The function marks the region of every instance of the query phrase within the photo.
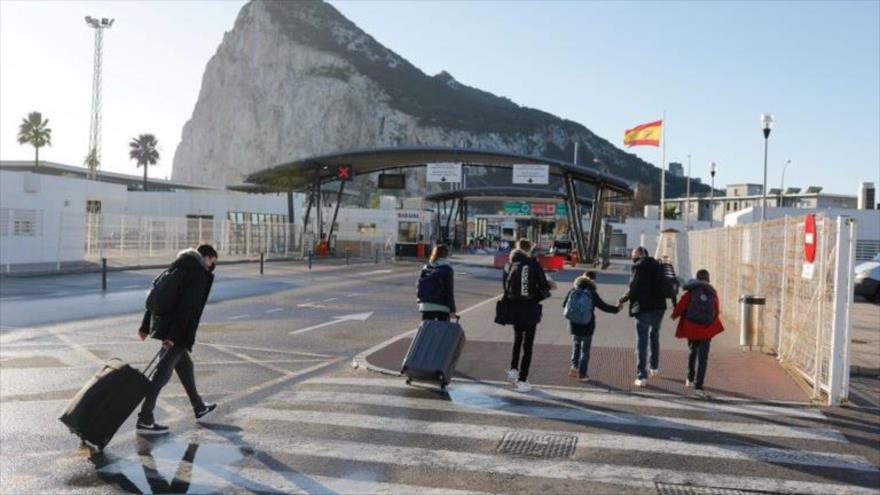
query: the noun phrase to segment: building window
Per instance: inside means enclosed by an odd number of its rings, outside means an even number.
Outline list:
[[[398,242],[405,243],[413,243],[418,241],[418,222],[398,222]]]
[[[357,226],[358,232],[361,234],[367,234],[371,235],[376,233],[376,223],[358,223]]]
[[[9,209],[5,208],[0,210],[0,236],[4,236],[33,237],[42,235],[42,211],[29,209]]]

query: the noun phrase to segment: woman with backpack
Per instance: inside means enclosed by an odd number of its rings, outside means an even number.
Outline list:
[[[706,397],[703,387],[707,366],[711,339],[724,330],[720,317],[720,306],[717,293],[710,283],[709,271],[701,269],[696,272],[696,279],[690,281],[683,287],[685,292],[676,305],[671,316],[675,319],[680,318],[675,337],[687,339],[689,348],[687,378],[685,382],[686,387],[695,389],[695,395],[702,398]]]
[[[457,318],[454,294],[454,275],[452,267],[447,263],[448,249],[446,245],[434,245],[428,263],[422,268],[417,285],[417,294],[419,306],[423,321],[430,320],[448,321],[452,318]]]
[[[619,306],[611,305],[604,302],[598,294],[595,282],[596,272],[588,271],[574,280],[573,288],[569,290],[563,301],[564,317],[568,320],[569,328],[573,341],[571,360],[571,366],[569,372],[569,377],[577,377],[580,382],[589,382],[589,376],[587,372],[590,356],[592,338],[596,326],[594,313],[596,308],[608,313],[615,314],[620,311]]]

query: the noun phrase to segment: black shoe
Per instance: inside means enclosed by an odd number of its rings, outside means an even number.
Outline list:
[[[157,435],[166,434],[170,431],[168,427],[154,422],[150,423],[146,423],[141,421],[137,421],[136,430],[138,434],[145,435]]]
[[[201,411],[195,412],[195,416],[196,420],[200,420],[201,419],[216,409],[217,405],[216,403],[214,404],[209,404],[204,407]]]

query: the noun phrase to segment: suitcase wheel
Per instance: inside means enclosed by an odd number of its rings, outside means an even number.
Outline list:
[[[405,385],[410,385],[412,381],[412,379],[411,378],[407,378],[405,382],[407,384]]]
[[[440,389],[442,390],[446,390],[447,386],[447,383],[443,382],[441,382],[440,385]]]

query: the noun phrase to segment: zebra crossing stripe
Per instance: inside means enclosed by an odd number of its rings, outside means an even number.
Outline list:
[[[423,495],[485,495],[485,492],[450,489],[402,484],[311,475],[290,471],[272,471],[254,468],[243,468],[234,470],[243,478],[257,482],[259,486],[284,493],[290,493],[314,495],[361,494],[406,495],[416,494]]]
[[[525,433],[568,435],[577,436],[577,448],[623,450],[721,459],[815,466],[873,472],[879,471],[863,457],[857,455],[799,451],[787,449],[738,445],[719,445],[692,443],[622,434],[605,434],[517,429]],[[240,419],[313,424],[326,426],[360,428],[415,434],[424,434],[460,438],[499,441],[510,428],[496,426],[403,419],[370,415],[303,410],[283,410],[263,408],[247,408],[236,413]]]
[[[694,431],[698,432],[730,434],[748,436],[766,436],[842,442],[847,442],[844,436],[836,430],[825,428],[814,428],[764,423],[731,422],[661,416],[643,415],[614,411],[605,411],[573,406],[560,407],[546,404],[526,405],[512,403],[504,398],[481,395],[470,401],[452,402],[434,399],[412,398],[390,395],[359,393],[299,390],[291,392],[285,392],[276,396],[277,400],[305,403],[343,403],[451,412],[509,416],[524,416],[558,420]],[[523,399],[529,398],[523,394]]]
[[[316,457],[338,460],[403,466],[453,469],[473,472],[567,480],[579,480],[649,489],[654,489],[656,482],[713,487],[727,487],[745,490],[822,495],[833,493],[837,495],[876,495],[876,489],[840,484],[695,472],[624,465],[614,465],[573,461],[548,460],[425,448],[373,444],[349,441],[275,436],[260,437],[246,432],[244,440],[263,449],[288,455]]]
[[[662,408],[702,412],[721,413],[750,416],[782,416],[821,420],[826,419],[821,412],[803,407],[785,407],[756,404],[732,404],[713,402],[699,402],[689,399],[674,397],[665,398],[649,397],[594,390],[573,391],[549,389],[535,389],[527,396],[507,388],[478,384],[458,383],[448,391],[454,397],[457,390],[473,391],[489,395],[522,399],[526,397],[536,402],[543,402],[555,400],[568,400],[608,404],[615,404],[645,408]],[[302,384],[367,386],[414,390],[412,386],[406,385],[402,379],[369,378],[359,379],[344,377],[318,377]]]

